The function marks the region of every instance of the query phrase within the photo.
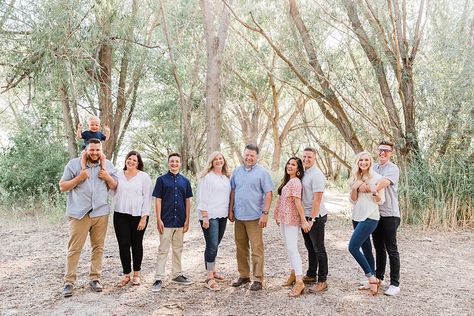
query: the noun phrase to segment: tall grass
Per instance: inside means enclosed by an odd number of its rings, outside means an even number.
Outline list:
[[[401,180],[399,192],[403,222],[417,224],[427,228],[441,228],[445,229],[474,227],[474,167],[468,158],[444,157],[434,162],[420,161],[411,163],[407,166],[406,171],[401,173]]]
[[[56,193],[49,193],[41,192],[35,195],[27,195],[19,196],[18,194],[12,195],[4,191],[0,193],[0,215],[3,220],[8,220],[12,222],[20,222],[26,218],[34,218],[36,222],[40,223],[45,221],[51,223],[58,223],[64,218],[66,202],[66,194],[58,192]]]

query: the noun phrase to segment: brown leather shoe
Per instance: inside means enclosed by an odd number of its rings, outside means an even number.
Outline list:
[[[237,280],[232,283],[232,286],[235,287],[240,287],[242,285],[246,284],[250,282],[250,278],[245,278],[239,277]]]
[[[281,285],[284,287],[292,286],[296,281],[296,278],[294,270],[293,270],[286,281],[287,282],[285,282]]]
[[[304,276],[303,277],[303,282],[306,284],[311,283],[315,283],[316,281],[316,277],[311,277],[306,275]]]
[[[314,293],[320,293],[324,292],[328,290],[328,287],[327,282],[319,282],[309,289],[309,292]]]
[[[262,289],[262,283],[258,281],[254,281],[250,288],[251,291],[258,291]]]

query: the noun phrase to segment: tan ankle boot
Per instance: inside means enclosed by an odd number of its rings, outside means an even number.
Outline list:
[[[303,281],[302,280],[300,281],[296,281],[294,286],[290,293],[289,294],[290,297],[295,297],[299,296],[304,292],[305,286]]]
[[[296,276],[294,271],[291,271],[291,272],[288,278],[285,283],[282,284],[282,286],[287,287],[292,286],[296,281]]]

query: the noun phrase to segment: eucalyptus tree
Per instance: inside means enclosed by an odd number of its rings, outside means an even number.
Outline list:
[[[134,111],[134,102],[140,79],[144,74],[147,55],[147,51],[158,47],[151,45],[153,32],[157,25],[156,21],[151,19],[150,10],[147,9],[148,1],[133,0],[129,1],[60,1],[51,0],[39,2],[17,2],[5,24],[15,26],[20,21],[29,21],[21,32],[26,34],[23,42],[11,37],[11,45],[21,46],[24,57],[20,58],[11,53],[7,58],[14,66],[6,81],[4,92],[15,88],[27,78],[35,78],[35,84],[47,85],[51,91],[56,91],[57,98],[61,103],[65,130],[70,156],[74,156],[77,150],[73,135],[80,118],[80,112],[100,116],[103,125],[109,126],[111,130],[111,138],[105,142],[105,153],[110,157],[118,148]],[[57,105],[56,99],[51,104]]]
[[[221,144],[221,135],[222,125],[221,121],[222,111],[222,82],[221,78],[222,70],[222,58],[226,43],[229,26],[229,12],[227,6],[219,2],[206,0],[200,0],[200,5],[203,16],[204,34],[206,40],[207,60],[206,83],[206,109],[207,137],[206,141],[208,154],[216,150],[220,150]],[[216,11],[221,11],[220,16]]]
[[[474,154],[474,149],[472,140],[474,131],[472,122],[474,121],[474,61],[474,2],[464,0],[458,0],[453,2],[441,1],[432,6],[430,22],[427,26],[427,32],[430,40],[425,42],[415,74],[418,83],[417,92],[418,109],[417,123],[420,128],[420,139],[425,151],[430,153],[426,158],[432,161],[444,156],[458,155],[464,158]]]
[[[138,148],[143,148],[148,158],[153,161],[154,166],[161,170],[161,165],[165,157],[172,152],[180,152],[182,156],[183,168],[192,173],[197,173],[201,164],[200,158],[204,156],[206,145],[206,126],[204,97],[205,85],[205,51],[201,11],[196,9],[197,1],[163,1],[152,3],[150,9],[160,22],[160,26],[156,33],[156,40],[161,43],[160,56],[156,56],[147,66],[150,76],[144,79],[144,85],[141,89],[143,98],[141,102],[145,107],[138,115],[139,120],[136,124],[140,126],[132,135],[131,143]]]
[[[346,0],[345,4],[352,31],[354,32],[374,71],[392,131],[392,136],[396,142],[399,150],[403,157],[408,156],[411,152],[419,150],[418,133],[415,122],[415,83],[413,73],[413,68],[423,35],[427,17],[427,4],[425,0],[420,0],[418,9],[413,8],[413,3],[407,4],[407,0],[397,1],[388,1],[387,4],[376,6],[366,2],[364,4]],[[402,110],[403,120],[402,124],[396,101],[389,83],[391,76],[395,77],[397,83],[396,90]],[[364,26],[360,18],[362,13],[369,26]],[[384,53],[385,60],[381,57]],[[391,75],[387,72],[391,69]],[[389,68],[384,64],[388,64]]]

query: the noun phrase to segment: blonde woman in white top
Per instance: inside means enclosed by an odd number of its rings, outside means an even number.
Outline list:
[[[112,200],[112,210],[114,210],[114,224],[115,232],[119,246],[119,250],[124,276],[122,280],[119,284],[119,287],[123,287],[130,282],[134,285],[139,285],[141,281],[140,276],[141,265],[143,256],[143,248],[142,243],[150,212],[151,206],[153,188],[151,179],[149,175],[143,171],[143,162],[140,154],[135,151],[130,151],[125,158],[125,165],[122,171],[117,173],[118,179],[118,185]],[[133,279],[130,278],[132,257],[133,257]],[[132,256],[130,254],[130,248],[132,252]]]
[[[204,255],[205,266],[207,273],[207,278],[204,285],[209,289],[215,291],[221,289],[216,280],[221,281],[225,279],[215,271],[215,261],[219,245],[223,237],[226,227],[228,213],[230,193],[231,189],[227,164],[222,152],[217,151],[210,154],[206,167],[200,176],[197,188],[197,209],[199,219],[204,236],[206,244]]]
[[[352,219],[354,230],[348,245],[349,251],[363,270],[368,280],[369,285],[367,288],[373,296],[378,293],[380,282],[375,276],[375,266],[370,237],[371,233],[376,229],[380,217],[379,210],[379,205],[383,204],[384,200],[384,194],[383,189],[379,191],[375,191],[376,184],[383,178],[372,169],[373,160],[367,150],[357,154],[352,170],[349,182],[350,188],[350,199],[353,204],[352,213]],[[367,193],[358,192],[358,188],[364,183],[368,184],[372,191]]]

